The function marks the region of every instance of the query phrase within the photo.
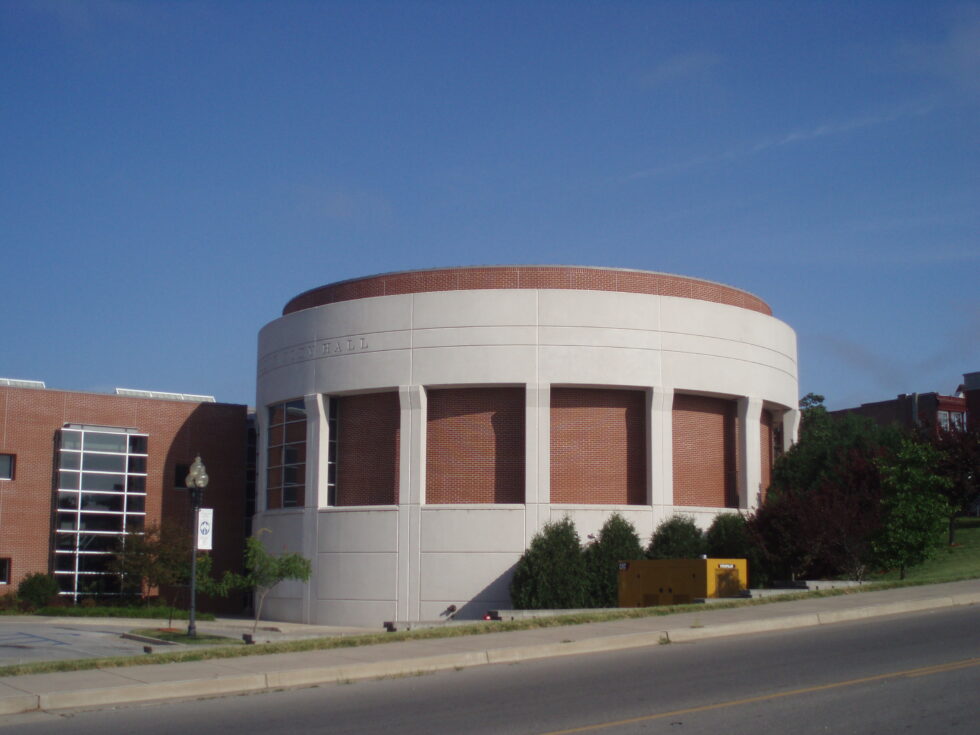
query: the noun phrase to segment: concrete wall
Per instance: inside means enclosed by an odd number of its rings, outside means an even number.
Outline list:
[[[259,333],[257,406],[260,432],[266,419],[262,406],[303,397],[313,406],[325,396],[397,390],[401,399],[398,506],[349,508],[329,507],[324,489],[326,432],[321,412],[311,411],[306,510],[259,511],[256,528],[284,519],[276,533],[297,538],[315,561],[314,579],[301,594],[294,588],[276,590],[268,605],[269,616],[323,623],[377,625],[388,619],[431,619],[454,603],[469,617],[506,604],[511,569],[532,537],[549,520],[570,514],[583,538],[597,531],[609,513],[617,510],[634,523],[645,541],[659,522],[674,512],[671,419],[674,394],[700,394],[736,402],[740,459],[738,485],[739,506],[749,509],[758,501],[763,476],[760,419],[763,407],[784,425],[788,443],[795,433],[797,385],[795,333],[786,324],[758,310],[689,298],[565,288],[436,291],[353,299],[296,311],[270,323]],[[524,504],[426,505],[426,389],[477,386],[521,387],[526,398]],[[552,386],[637,389],[646,395],[647,501],[644,505],[551,505],[550,392]],[[720,507],[676,507],[707,526]],[[265,508],[261,451],[257,508]]]

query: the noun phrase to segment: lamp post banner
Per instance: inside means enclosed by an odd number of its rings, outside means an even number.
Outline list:
[[[209,508],[200,508],[198,511],[197,524],[197,550],[212,550],[213,526],[213,509]]]

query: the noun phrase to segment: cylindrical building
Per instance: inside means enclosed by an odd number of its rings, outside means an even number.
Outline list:
[[[260,449],[256,528],[271,531],[262,538],[271,549],[299,551],[314,562],[310,583],[282,583],[265,602],[269,618],[325,624],[376,625],[388,620],[434,620],[455,604],[459,617],[478,617],[489,609],[508,608],[511,570],[533,536],[550,520],[571,516],[584,539],[616,511],[633,523],[645,541],[659,522],[675,513],[689,514],[704,526],[725,509],[753,509],[766,489],[772,459],[795,439],[798,390],[795,334],[758,297],[722,284],[660,273],[606,268],[549,266],[483,266],[384,274],[326,285],[295,297],[259,335],[257,406]]]

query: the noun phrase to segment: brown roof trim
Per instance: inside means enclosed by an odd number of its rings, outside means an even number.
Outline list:
[[[751,293],[711,281],[649,271],[594,267],[566,266],[483,266],[457,267],[387,273],[333,283],[309,290],[291,299],[283,309],[283,315],[332,303],[381,296],[442,291],[492,289],[570,289],[636,293],[682,297],[736,306],[768,315],[773,314],[769,305]]]

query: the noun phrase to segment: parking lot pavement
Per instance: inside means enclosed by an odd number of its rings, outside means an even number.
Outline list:
[[[19,618],[13,622],[0,619],[0,666],[44,661],[136,655],[143,655],[143,643],[119,637],[129,628],[116,626],[67,625],[31,622]]]

